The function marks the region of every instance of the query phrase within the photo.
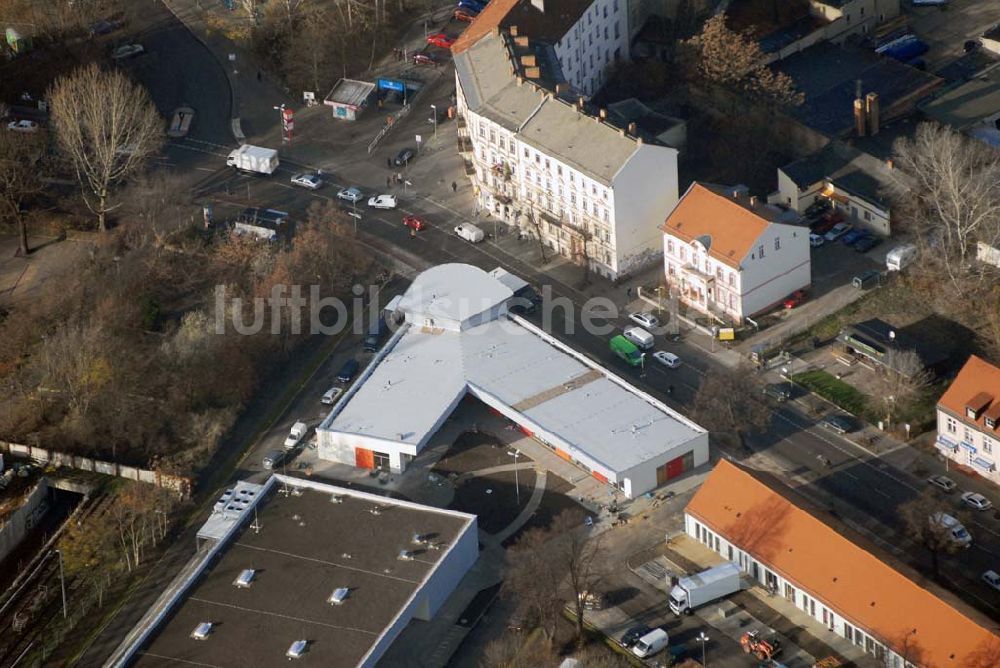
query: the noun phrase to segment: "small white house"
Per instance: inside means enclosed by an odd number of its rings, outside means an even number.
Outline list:
[[[937,405],[938,434],[936,445],[939,452],[950,459],[970,468],[995,484],[1000,482],[997,463],[1000,459],[1000,369],[974,354],[967,361],[948,389],[941,397]]]
[[[721,321],[742,322],[744,318],[773,308],[796,290],[807,288],[811,282],[809,228],[793,223],[799,216],[749,196],[743,188],[696,183],[692,184],[662,226],[664,249],[664,269],[667,282],[680,301]]]

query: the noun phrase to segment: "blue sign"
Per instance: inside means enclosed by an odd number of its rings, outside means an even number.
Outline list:
[[[393,90],[401,93],[405,91],[405,84],[399,80],[379,78],[377,82],[379,90]]]

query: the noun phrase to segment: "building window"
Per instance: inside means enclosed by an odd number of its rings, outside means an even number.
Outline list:
[[[557,165],[557,175],[561,177],[562,175],[562,167],[561,165]]]
[[[605,223],[609,222],[609,213],[607,209],[603,209],[602,214],[603,212],[603,219]]]
[[[686,262],[687,258],[687,249],[685,246],[681,246],[679,250],[680,250],[680,256],[681,260]]]
[[[614,35],[615,39],[619,39],[620,35],[619,28],[619,24],[616,22],[614,25]],[[619,52],[616,48],[616,61],[618,58],[618,54]]]
[[[949,417],[946,420],[946,428],[949,433],[956,434],[957,432],[957,423],[953,418]]]
[[[730,287],[735,287],[735,272],[730,272],[728,276],[728,283]]]
[[[764,250],[764,246],[760,245],[758,249],[758,256],[761,260],[765,257]]]
[[[487,137],[486,136],[486,131],[484,126],[480,124],[479,129],[479,136],[483,138]]]
[[[667,244],[667,253],[671,255],[674,253],[674,244],[672,239],[668,239]]]
[[[868,210],[863,212],[863,217],[865,221],[871,221],[871,214]]]
[[[983,449],[986,454],[992,454],[992,443],[990,439],[984,436],[983,445]]]
[[[550,161],[547,157],[545,160],[545,166],[546,170],[550,170]]]
[[[720,283],[722,280],[722,268],[717,266],[715,274],[716,274],[716,278]]]
[[[490,130],[490,141],[491,145],[496,143],[496,134],[494,130]]]
[[[525,147],[523,150],[523,157],[526,159],[530,158],[529,157],[529,152],[528,148]]]
[[[672,264],[668,264],[668,276],[674,276],[675,274],[675,266]]]
[[[974,443],[973,433],[967,425],[964,429],[964,440],[970,444]]]
[[[774,243],[774,250],[779,252],[780,248],[780,238],[775,238]]]

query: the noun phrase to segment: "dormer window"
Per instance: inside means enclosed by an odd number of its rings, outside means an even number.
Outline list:
[[[982,413],[993,400],[993,396],[985,392],[980,392],[971,398],[966,405],[966,418],[973,420],[977,420]]]

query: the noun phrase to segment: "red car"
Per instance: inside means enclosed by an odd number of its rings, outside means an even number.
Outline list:
[[[422,53],[417,53],[412,56],[412,62],[417,65],[437,65],[438,60],[431,55]]]
[[[459,9],[454,12],[454,19],[461,21],[467,22],[471,22],[475,19],[475,15],[463,9]]]
[[[799,305],[804,301],[806,296],[804,290],[797,290],[790,295],[783,303],[784,309],[792,309]]]
[[[417,216],[410,215],[403,218],[403,225],[410,228],[415,231],[420,231],[425,229],[427,225],[423,219]]]
[[[455,40],[449,38],[443,33],[435,33],[428,36],[426,40],[428,44],[442,48],[449,49],[451,48],[455,41]]]

